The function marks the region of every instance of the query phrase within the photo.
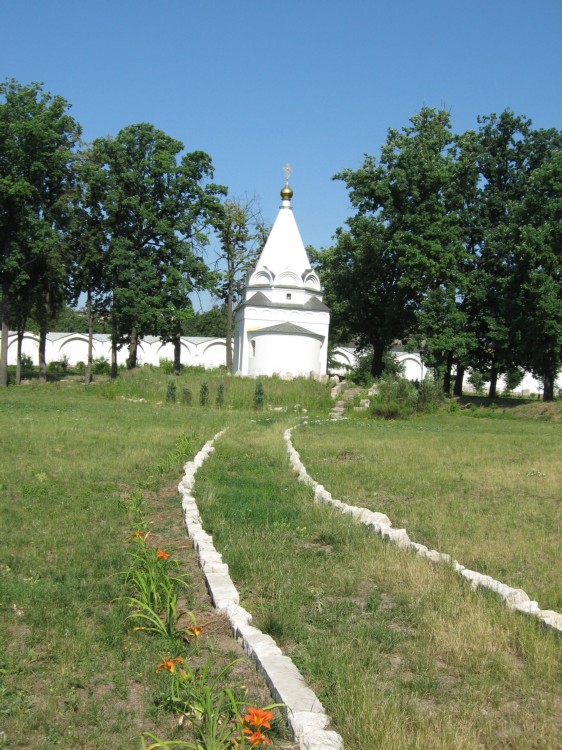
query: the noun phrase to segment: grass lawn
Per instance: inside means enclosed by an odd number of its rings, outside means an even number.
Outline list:
[[[450,569],[423,561],[388,544],[326,506],[314,504],[310,489],[298,484],[289,468],[282,436],[290,422],[285,416],[262,415],[226,433],[198,475],[196,489],[204,522],[227,561],[246,607],[255,615],[256,625],[276,638],[284,650],[291,655],[332,716],[348,750],[416,748],[556,748],[561,729],[560,660],[559,639],[531,619],[510,613],[493,597],[473,593]],[[316,425],[307,430],[294,431],[305,458],[316,450]],[[345,449],[337,425],[333,434],[337,452]]]
[[[160,694],[167,676],[154,670],[164,659],[183,653],[177,643],[166,643],[134,631],[124,602],[115,600],[126,593],[120,572],[128,569],[131,528],[127,507],[129,498],[144,495],[152,532],[151,542],[171,551],[195,580],[189,590],[187,603],[205,629],[201,649],[219,662],[240,656],[225,624],[210,610],[193,553],[188,549],[177,491],[183,463],[223,426],[227,415],[217,409],[186,408],[156,401],[166,391],[166,379],[160,380],[159,389],[121,384],[121,393],[107,394],[111,384],[87,390],[71,385],[11,388],[0,393],[0,433],[3,437],[0,470],[0,524],[2,540],[0,567],[0,748],[46,749],[51,747],[124,750],[141,747],[140,734],[147,730],[167,739],[177,737],[176,720],[162,709]],[[254,685],[256,672],[250,664],[236,666],[232,684]]]
[[[293,432],[293,442],[310,474],[337,498],[347,503],[386,513],[396,528],[405,527],[413,540],[451,555],[465,566],[525,590],[544,609],[562,610],[562,562],[560,554],[562,463],[562,427],[560,422],[509,418],[476,418],[470,413],[424,415],[408,421],[354,420],[307,425]]]
[[[305,414],[326,416],[329,390],[308,382],[264,381],[266,405],[283,411],[252,412],[253,381],[225,378],[225,403],[218,409],[214,400],[221,377],[199,372],[186,373],[177,380],[177,403],[165,402],[168,378],[146,367],[138,372],[86,389],[74,384],[11,388],[0,393],[0,526],[2,533],[0,561],[0,748],[112,750],[139,748],[142,730],[173,740],[179,737],[176,720],[162,709],[162,678],[154,669],[179,646],[134,632],[122,600],[131,528],[130,499],[142,495],[155,545],[169,549],[192,580],[187,601],[208,634],[200,647],[221,661],[239,653],[206,601],[192,551],[185,546],[176,487],[184,463],[218,430],[229,427],[198,475],[196,489],[206,527],[231,568],[231,573],[257,626],[274,636],[319,694],[349,750],[377,748],[554,748],[561,733],[560,641],[532,620],[508,612],[494,597],[475,594],[445,567],[435,566],[392,547],[329,508],[314,504],[310,490],[298,483],[289,468],[282,432]],[[484,462],[497,448],[495,468],[503,477],[484,531],[490,548],[502,541],[487,531],[502,505],[520,508],[521,492],[509,476],[519,477],[535,499],[515,521],[507,511],[505,527],[518,526],[509,559],[503,551],[497,560],[528,559],[527,534],[536,533],[537,504],[550,508],[557,434],[550,422],[517,428],[453,414],[405,423],[311,424],[292,433],[308,469],[336,496],[359,505],[363,485],[391,497],[415,497],[409,470],[403,472],[408,485],[401,485],[396,461],[374,489],[361,470],[373,437],[388,427],[376,450],[388,457],[392,434],[404,448],[423,438],[423,454],[448,456],[421,480],[420,507],[433,490],[427,488],[435,473],[446,490],[449,469],[449,495],[468,488],[471,499],[493,496],[492,469],[472,474],[467,454],[463,481],[454,460],[454,445],[465,445],[464,455],[482,442],[487,448],[471,460]],[[454,554],[464,564],[473,566],[438,528],[434,541],[414,533],[414,526],[376,503],[372,507],[389,513],[395,526],[406,525],[413,538]],[[520,583],[545,608],[548,591],[556,587],[549,573],[535,577],[542,594]],[[235,678],[265,698],[251,668],[241,662]],[[210,403],[206,409],[197,405],[201,383],[209,378]],[[517,445],[515,469],[505,457],[512,443]],[[531,581],[541,567],[524,569]],[[194,406],[181,403],[188,388]],[[340,494],[332,479],[349,488]],[[276,744],[290,747],[280,734]],[[478,542],[478,526],[469,535]]]

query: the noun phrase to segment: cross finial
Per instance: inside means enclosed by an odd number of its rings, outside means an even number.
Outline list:
[[[283,169],[285,176],[286,182],[288,183],[290,175],[291,175],[293,170],[292,166],[288,163],[283,167]]]

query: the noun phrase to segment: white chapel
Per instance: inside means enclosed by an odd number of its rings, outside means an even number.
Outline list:
[[[287,379],[300,376],[319,378],[327,374],[328,337],[330,316],[329,309],[323,302],[319,277],[311,267],[291,206],[293,192],[288,183],[290,168],[285,167],[286,183],[282,190],[280,210],[255,268],[249,272],[242,300],[235,313],[234,334],[233,374],[251,377],[277,375]]]

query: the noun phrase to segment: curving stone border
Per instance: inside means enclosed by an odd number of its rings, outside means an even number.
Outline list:
[[[343,750],[343,741],[339,734],[327,729],[330,719],[314,692],[307,686],[302,676],[290,658],[285,656],[272,638],[251,625],[252,615],[239,605],[239,595],[229,575],[228,566],[214,547],[212,537],[204,531],[196,502],[191,493],[195,482],[196,473],[206,459],[214,450],[213,443],[225,433],[224,429],[206,443],[193,460],[185,464],[183,477],[177,488],[182,497],[182,506],[187,533],[194,545],[213,604],[219,610],[223,610],[229,619],[233,634],[256,665],[259,672],[263,675],[275,701],[283,704],[283,710],[292,733],[301,750]]]
[[[391,520],[384,514],[371,511],[367,509],[348,505],[333,498],[330,492],[310,477],[301,461],[300,456],[292,444],[292,431],[306,422],[306,421],[285,431],[284,435],[291,465],[299,480],[313,488],[315,501],[328,504],[346,514],[352,515],[356,521],[365,525],[374,532],[391,541],[401,548],[414,550],[419,557],[424,557],[435,563],[446,563],[452,566],[457,573],[469,582],[473,590],[484,589],[492,591],[502,599],[508,608],[529,615],[535,616],[547,627],[562,634],[562,614],[551,610],[542,610],[536,601],[532,601],[523,589],[515,589],[491,577],[466,568],[447,554],[428,549],[425,545],[411,541],[405,529],[393,529]]]

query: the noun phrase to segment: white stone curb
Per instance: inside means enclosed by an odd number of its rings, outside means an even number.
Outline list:
[[[344,514],[352,515],[357,522],[367,525],[370,529],[393,542],[401,548],[414,550],[416,554],[437,563],[445,563],[451,565],[457,573],[470,582],[472,589],[487,589],[498,595],[504,602],[508,608],[529,615],[536,616],[546,627],[562,633],[562,614],[549,610],[541,610],[536,601],[532,601],[525,591],[513,588],[490,577],[468,569],[447,554],[428,549],[425,545],[411,541],[405,529],[393,529],[391,522],[385,514],[373,512],[367,509],[348,505],[337,500],[321,485],[310,477],[301,461],[299,453],[293,447],[291,437],[292,431],[301,425],[296,425],[284,432],[290,462],[300,481],[313,487],[315,501],[330,504]]]
[[[316,695],[306,684],[302,676],[290,658],[284,655],[271,637],[251,625],[252,615],[239,605],[239,595],[228,573],[228,566],[214,547],[211,536],[204,532],[195,499],[191,494],[197,469],[214,450],[213,443],[224,434],[225,429],[215,435],[184,468],[184,475],[177,488],[182,497],[182,506],[186,530],[195,547],[213,604],[219,610],[223,610],[229,619],[233,633],[265,679],[275,701],[283,704],[283,710],[290,728],[301,750],[343,750],[343,741],[338,733],[326,729],[330,721]]]

